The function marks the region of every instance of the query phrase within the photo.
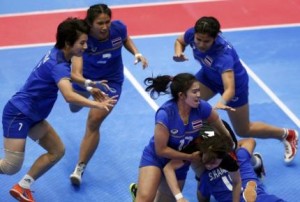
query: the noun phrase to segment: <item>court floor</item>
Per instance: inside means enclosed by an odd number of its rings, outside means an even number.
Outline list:
[[[123,1],[114,0],[110,2],[116,18],[120,17],[126,23],[138,48],[149,60],[149,68],[143,71],[140,65],[135,66],[133,57],[124,50],[125,80],[122,95],[118,104],[101,128],[101,143],[85,172],[82,184],[79,189],[70,185],[69,176],[73,169],[78,156],[80,141],[83,136],[88,108],[72,115],[67,104],[60,95],[48,119],[59,134],[66,146],[66,154],[59,163],[32,186],[37,202],[54,201],[83,201],[108,202],[132,201],[128,189],[129,184],[137,180],[139,160],[143,149],[153,134],[155,109],[170,97],[166,96],[152,101],[143,90],[144,86],[143,81],[147,76],[162,74],[176,74],[180,72],[195,73],[199,67],[192,57],[191,52],[187,49],[187,56],[191,59],[184,63],[176,63],[172,61],[174,42],[178,34],[184,31],[201,15],[216,15],[222,19],[224,36],[235,46],[250,75],[250,101],[251,119],[262,121],[278,126],[299,129],[300,125],[300,92],[299,88],[300,40],[300,15],[295,10],[300,7],[300,1],[280,1],[272,2],[267,0],[263,3],[257,0],[249,2],[245,0],[211,1],[140,1],[128,0],[125,5]],[[40,59],[53,45],[52,39],[58,17],[67,15],[82,16],[86,8],[97,1],[54,1],[43,3],[36,1],[16,2],[17,6],[11,6],[14,0],[6,1],[0,0],[0,78],[1,82],[0,113],[9,98],[22,86],[32,69]],[[276,140],[258,140],[256,150],[263,155],[267,174],[264,183],[268,192],[277,195],[290,202],[298,201],[299,196],[300,178],[299,170],[300,160],[299,154],[291,166],[284,165],[283,160],[284,149],[282,143]],[[28,170],[33,161],[44,151],[32,141],[28,139],[24,166],[18,174],[11,176],[0,176],[0,201],[9,202],[14,201],[7,192]],[[196,185],[192,172],[190,172],[183,192],[191,202],[196,201],[195,191]],[[274,6],[268,9],[284,13],[279,18],[276,14],[264,15],[259,13],[261,4],[269,3]],[[174,18],[157,20],[157,15],[162,15],[169,8],[182,11],[181,13],[169,14]],[[0,159],[3,155],[3,139],[0,137]],[[2,24],[17,21],[22,30],[11,24]],[[35,26],[30,27],[31,23],[24,20],[35,19]],[[226,114],[220,110],[221,117],[228,121]],[[234,6],[237,16],[228,12]],[[208,8],[196,14],[195,8]],[[217,98],[210,101],[213,105]],[[20,34],[14,37],[17,30]],[[225,9],[220,10],[218,5]]]

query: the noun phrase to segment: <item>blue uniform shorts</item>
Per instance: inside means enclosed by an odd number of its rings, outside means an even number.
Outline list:
[[[3,110],[2,120],[3,132],[4,137],[9,138],[17,138],[26,139],[29,131],[33,126],[40,122],[41,121],[36,122],[31,119],[25,115],[11,103],[9,101],[5,106]]]
[[[227,106],[234,108],[240,107],[248,103],[248,95],[249,97],[248,87],[246,87],[240,92],[236,92],[235,96],[227,103]],[[199,81],[204,85],[206,86],[215,93],[217,94],[218,92],[221,96],[222,95],[224,91],[224,87],[219,85],[217,85],[212,82],[205,76],[203,70],[202,72],[201,70],[197,72],[195,76],[197,79]]]
[[[148,147],[145,147],[144,151],[143,152],[139,167],[151,166],[155,166],[161,169],[162,170],[169,160],[168,160],[164,158],[158,157],[154,151]],[[185,164],[185,165],[175,171],[177,179],[178,180],[185,180],[189,169],[190,164]]]

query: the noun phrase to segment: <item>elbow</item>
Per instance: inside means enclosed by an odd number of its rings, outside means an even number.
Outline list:
[[[66,95],[64,95],[64,98],[67,103],[73,103],[75,101],[72,95],[70,94]]]

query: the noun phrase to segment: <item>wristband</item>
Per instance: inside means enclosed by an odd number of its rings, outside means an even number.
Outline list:
[[[141,57],[143,55],[141,53],[137,53],[133,56],[137,57]]]
[[[91,92],[93,88],[91,86],[87,86],[86,89],[88,92]]]
[[[84,86],[87,87],[93,82],[89,79],[86,79],[84,82]]]
[[[178,200],[183,198],[183,197],[182,193],[179,193],[175,195],[175,199]]]

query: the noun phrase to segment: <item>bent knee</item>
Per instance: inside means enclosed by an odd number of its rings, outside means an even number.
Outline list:
[[[49,153],[48,156],[51,163],[55,163],[57,162],[64,156],[65,152],[65,148],[63,146],[63,148],[59,150],[54,153]]]
[[[14,152],[6,150],[5,151],[5,158],[0,160],[0,171],[2,174],[13,175],[20,171],[20,168],[21,170],[24,159],[24,153],[22,152]]]

